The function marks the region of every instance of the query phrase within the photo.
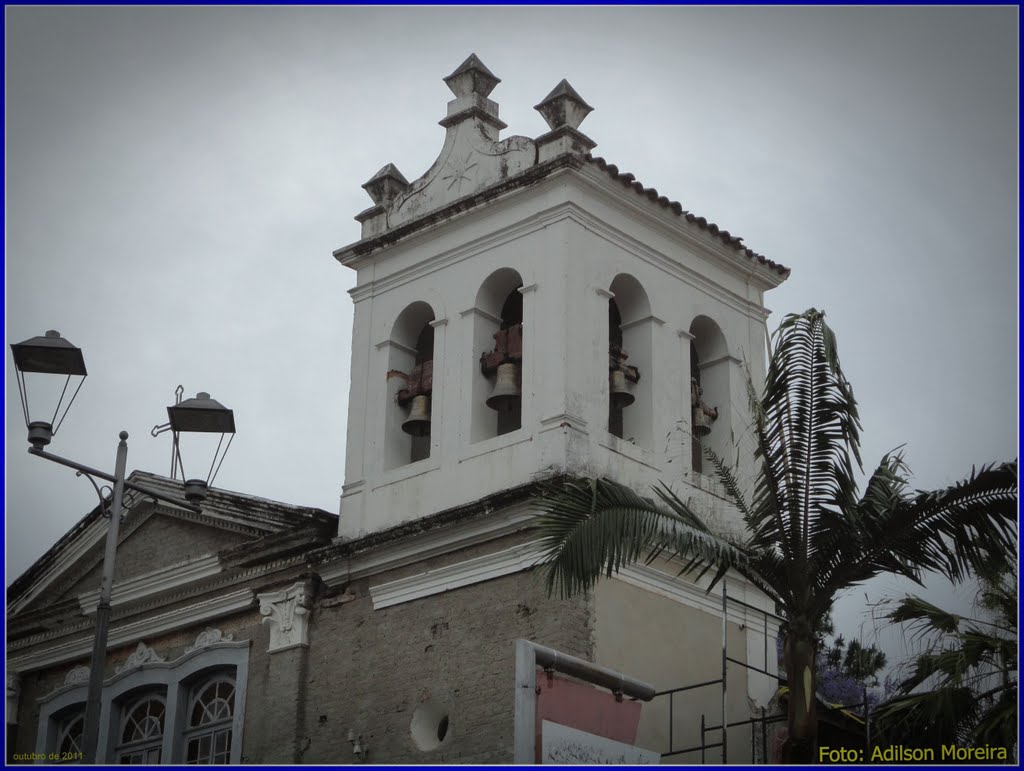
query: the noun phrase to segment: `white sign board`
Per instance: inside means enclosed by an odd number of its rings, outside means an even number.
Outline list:
[[[556,723],[544,720],[542,724],[542,747],[541,762],[547,764],[579,765],[600,764],[626,764],[633,765],[660,764],[660,753],[609,739]]]

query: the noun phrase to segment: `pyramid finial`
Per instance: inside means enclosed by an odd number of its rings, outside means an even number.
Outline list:
[[[576,130],[593,108],[587,104],[566,79],[562,79],[556,86],[534,109],[540,112],[551,130],[567,126]]]
[[[472,94],[478,94],[482,97],[487,97],[497,84],[501,82],[480,60],[475,53],[471,53],[469,57],[453,72],[443,80],[457,97],[466,97]]]
[[[386,206],[403,190],[410,184],[395,165],[389,163],[381,169],[368,181],[362,185],[375,204]]]

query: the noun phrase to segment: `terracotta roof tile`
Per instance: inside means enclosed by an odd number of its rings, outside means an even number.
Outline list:
[[[586,160],[609,174],[611,178],[632,188],[636,193],[644,195],[664,208],[669,208],[677,215],[705,230],[750,259],[755,261],[784,276],[788,276],[791,271],[788,267],[773,261],[745,246],[740,237],[731,234],[715,224],[684,209],[680,203],[659,194],[655,188],[647,188],[631,173],[619,171],[618,167],[602,158],[588,154]]]

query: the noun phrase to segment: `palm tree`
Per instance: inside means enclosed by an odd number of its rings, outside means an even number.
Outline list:
[[[1018,727],[1018,686],[1017,561],[1005,562],[997,557],[974,567],[983,584],[978,601],[987,618],[967,618],[951,613],[915,596],[904,597],[886,617],[893,623],[907,623],[926,649],[915,658],[896,686],[896,696],[880,706],[875,715],[876,724],[888,743],[936,748],[950,744],[960,747],[1004,748],[1007,760],[1012,762]]]
[[[743,541],[716,533],[664,482],[654,490],[657,502],[606,478],[543,484],[534,504],[539,513],[535,525],[541,536],[548,593],[566,596],[590,590],[600,576],[611,575],[624,566],[663,554],[682,560],[683,572],[712,573],[712,587],[732,568],[778,603],[788,623],[783,663],[790,690],[788,713],[789,737],[783,750],[786,762],[813,762],[816,743],[815,658],[819,630],[839,592],[882,573],[900,574],[920,583],[922,571],[937,571],[957,582],[968,572],[968,560],[983,552],[1004,553],[1013,543],[1017,494],[1017,462],[982,468],[960,484],[933,492],[910,492],[901,453],[886,454],[868,480],[863,495],[858,495],[852,460],[860,467],[858,411],[853,392],[841,369],[835,338],[821,310],[786,317],[772,338],[773,348],[763,394],[758,397],[750,386],[757,476],[750,501],[742,494],[736,473],[712,452],[704,451],[747,527]]]

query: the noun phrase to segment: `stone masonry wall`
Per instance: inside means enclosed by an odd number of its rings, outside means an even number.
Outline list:
[[[374,612],[365,579],[348,587],[358,598],[345,604],[316,608],[311,625],[304,734],[300,739],[301,762],[348,763],[356,761],[347,738],[350,729],[365,739],[371,763],[506,763],[512,761],[514,676],[514,640],[523,637],[577,656],[591,655],[592,615],[589,600],[558,601],[547,597],[535,573],[517,573]],[[423,751],[414,744],[410,728],[416,708],[429,702],[437,705],[450,717],[446,739],[435,749]]]

